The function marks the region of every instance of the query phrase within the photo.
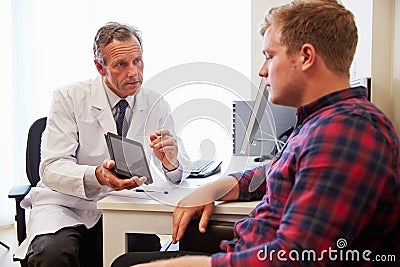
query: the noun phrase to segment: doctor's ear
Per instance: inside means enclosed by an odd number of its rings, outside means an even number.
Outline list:
[[[300,53],[302,57],[302,69],[305,70],[309,69],[311,67],[315,64],[316,56],[316,51],[313,45],[307,43],[302,46]]]
[[[97,59],[94,59],[94,61],[96,68],[100,74],[102,76],[106,76],[106,73],[104,65]]]

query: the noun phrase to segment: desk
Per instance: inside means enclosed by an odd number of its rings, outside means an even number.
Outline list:
[[[116,257],[126,252],[126,246],[125,237],[126,233],[141,233],[172,234],[172,214],[176,205],[163,203],[152,199],[145,199],[112,195],[110,195],[97,202],[97,208],[102,210],[103,214],[103,262],[104,266],[110,266]],[[234,222],[246,215],[252,210],[259,201],[253,202],[235,202],[223,203],[216,206],[212,219],[221,221]],[[189,186],[195,187],[213,180],[218,179],[218,176],[215,176],[204,179],[187,179]],[[242,159],[236,158],[235,160],[243,162],[247,157]],[[230,165],[236,165],[232,161]]]
[[[125,233],[147,233],[168,234],[172,234],[172,214],[175,207],[171,205],[163,204],[154,200],[138,199],[116,196],[112,195],[100,200],[97,205],[103,212],[103,256],[104,266],[110,266],[116,257],[126,252]],[[259,201],[254,202],[237,202],[223,203],[216,206],[212,219],[215,220],[234,222],[246,215],[250,212]]]

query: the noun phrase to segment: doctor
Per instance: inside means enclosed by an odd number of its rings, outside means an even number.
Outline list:
[[[142,42],[139,31],[133,27],[112,22],[105,25],[99,29],[94,40],[94,62],[100,76],[95,79],[73,84],[54,92],[52,105],[47,120],[47,126],[42,137],[40,171],[41,181],[30,193],[32,208],[29,223],[28,237],[16,252],[15,258],[28,257],[28,266],[102,266],[102,239],[101,212],[96,209],[96,202],[112,190],[132,189],[145,183],[146,177],[134,177],[123,180],[116,177],[112,170],[114,163],[109,157],[104,135],[108,132],[117,133],[116,120],[123,120],[123,127],[119,134],[135,139],[146,137],[150,144],[147,147],[155,163],[165,175],[167,181],[178,184],[188,175],[186,165],[188,161],[187,156],[180,141],[173,134],[174,126],[168,103],[155,93],[141,88],[143,80],[143,69]],[[129,241],[139,251],[160,250],[160,239],[154,235],[131,235]],[[120,100],[126,100],[126,109],[119,104]]]

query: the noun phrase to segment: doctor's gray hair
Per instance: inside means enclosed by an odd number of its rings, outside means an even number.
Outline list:
[[[110,43],[115,39],[123,42],[132,39],[133,35],[137,39],[140,45],[141,51],[143,51],[142,41],[141,37],[141,33],[136,27],[128,25],[115,22],[108,22],[98,30],[96,35],[94,39],[93,50],[95,59],[97,59],[102,65],[106,64],[105,59],[103,55],[103,51],[104,47]]]

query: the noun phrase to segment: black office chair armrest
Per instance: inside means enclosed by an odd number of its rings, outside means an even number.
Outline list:
[[[23,198],[27,195],[31,188],[31,185],[15,185],[9,190],[8,197],[11,198]]]
[[[11,188],[8,195],[9,198],[13,198],[15,199],[15,203],[16,211],[15,220],[17,223],[17,236],[19,244],[21,244],[26,237],[26,225],[25,214],[25,210],[20,206],[21,202],[31,189],[31,185],[16,185]]]
[[[219,247],[220,242],[225,239],[229,240],[233,239],[234,233],[233,235],[234,224],[233,222],[209,221],[205,234],[199,232],[198,228],[199,220],[192,220],[189,224],[182,239],[179,242],[179,251],[194,251],[208,253],[213,254],[221,251]]]

